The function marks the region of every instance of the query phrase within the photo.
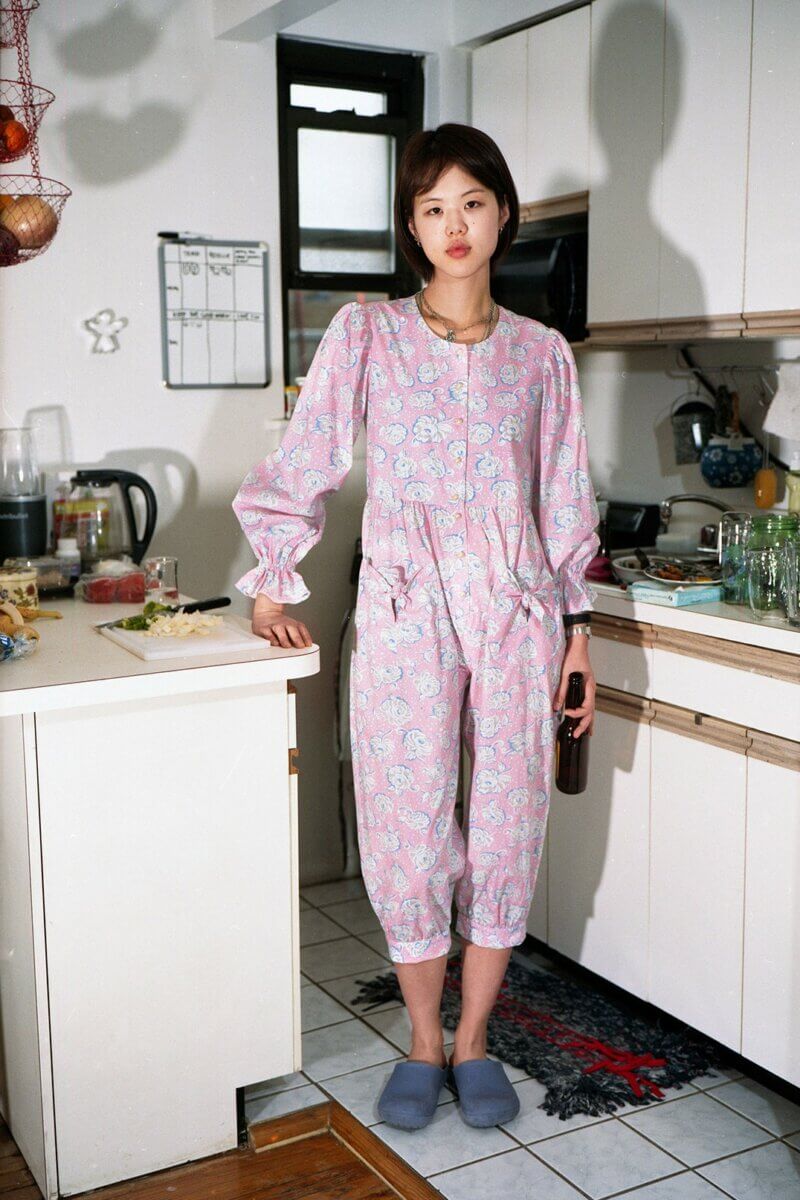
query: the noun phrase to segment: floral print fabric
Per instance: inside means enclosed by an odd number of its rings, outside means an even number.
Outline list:
[[[236,585],[245,593],[292,604],[310,595],[296,565],[323,534],[326,497],[340,486],[352,464],[353,444],[366,418],[367,484],[350,685],[351,742],[363,878],[395,961],[417,961],[447,952],[451,904],[454,888],[460,934],[481,945],[500,947],[521,943],[538,870],[550,795],[556,715],[552,708],[565,648],[562,614],[592,609],[596,597],[583,572],[600,545],[577,371],[569,344],[558,331],[504,309],[491,336],[473,345],[446,342],[427,326],[413,299],[345,304],[324,334],[280,447],[248,474],[233,506],[259,561]],[[462,830],[453,819],[462,731],[472,762],[472,785]]]

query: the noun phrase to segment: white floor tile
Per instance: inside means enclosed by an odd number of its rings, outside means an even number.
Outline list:
[[[701,1092],[696,1092],[691,1096],[639,1110],[620,1119],[683,1162],[691,1167],[762,1144],[772,1136],[761,1128]]]
[[[395,1060],[348,1074],[325,1080],[324,1085],[325,1089],[363,1124],[369,1126],[380,1123],[381,1119],[377,1111],[377,1101],[396,1064]],[[439,1105],[454,1103],[454,1095],[444,1086],[440,1092]]]
[[[525,1149],[517,1149],[430,1177],[429,1182],[449,1200],[518,1200],[579,1200],[581,1194]]]
[[[300,893],[302,898],[311,904],[318,907],[340,901],[367,896],[362,879],[358,877],[338,880],[303,888]]]
[[[623,1200],[723,1200],[723,1194],[712,1185],[692,1172],[683,1173],[625,1193]]]
[[[636,1133],[621,1121],[612,1118],[533,1144],[530,1151],[595,1200],[681,1171],[683,1165]]]
[[[314,1085],[307,1085],[302,1087],[261,1097],[245,1104],[245,1114],[248,1125],[264,1121],[320,1103],[324,1102],[329,1098]]]
[[[259,1082],[245,1087],[245,1104],[258,1097],[300,1087],[308,1084],[308,1080],[301,1071],[277,1077],[273,1079]]]
[[[301,912],[306,910],[311,907],[306,900],[304,900],[301,895],[299,902],[299,911]]]
[[[744,1077],[737,1081],[729,1082],[708,1090],[707,1094],[720,1101],[779,1137],[800,1131],[800,1106],[756,1081]]]
[[[343,901],[330,905],[324,906],[323,910],[326,916],[335,921],[351,934],[361,933],[382,932],[380,923],[368,898],[364,897],[359,899]]]
[[[540,1107],[547,1090],[545,1085],[534,1079],[525,1079],[515,1084],[520,1100],[520,1112],[514,1120],[506,1123],[503,1127],[519,1141],[528,1144],[600,1121],[609,1119],[608,1114],[597,1116],[578,1114],[563,1120],[557,1115],[549,1115]]]
[[[360,939],[364,941],[368,944],[388,962],[390,961],[390,956],[385,936],[382,930],[377,932],[368,932],[359,934]]]
[[[366,1013],[364,1006],[354,1004],[353,999],[360,993],[360,982],[391,972],[391,967],[384,962],[378,971],[372,969],[341,978],[322,981],[321,986],[352,1012],[361,1015],[371,1015]],[[371,1010],[372,1014],[397,1008],[402,1006],[402,1000],[396,999],[387,1002]]]
[[[312,1080],[321,1081],[365,1067],[396,1059],[400,1056],[396,1048],[355,1018],[346,1022],[311,1031],[302,1035],[303,1072]]]
[[[495,1054],[487,1053],[487,1058],[497,1061],[503,1061],[505,1072],[509,1080],[513,1083],[520,1082],[529,1078],[526,1072],[519,1068],[506,1063]]]
[[[796,1200],[800,1194],[800,1154],[781,1142],[773,1142],[768,1145],[733,1156],[716,1163],[698,1168],[698,1173],[716,1184],[735,1200]]]
[[[800,1134],[786,1138],[787,1142],[794,1147],[800,1150]]]
[[[743,1078],[742,1072],[733,1068],[714,1068],[713,1070],[705,1074],[697,1076],[691,1080],[692,1086],[701,1090],[717,1086],[729,1080],[734,1080]]]
[[[301,1032],[305,1033],[311,1030],[350,1019],[352,1015],[348,1010],[316,985],[310,983],[308,987],[301,989]]]
[[[346,931],[332,921],[319,910],[310,908],[300,914],[299,920],[300,932],[300,943],[301,947],[308,945],[347,937]]]
[[[430,1124],[422,1129],[411,1131],[404,1131],[382,1123],[372,1127],[372,1131],[379,1136],[419,1173],[426,1176],[514,1148],[514,1142],[498,1128],[480,1129],[468,1126],[461,1118],[457,1104],[440,1105]]]
[[[394,1009],[387,1012],[364,1014],[364,1020],[386,1038],[401,1049],[406,1056],[410,1051],[411,1045],[411,1024],[407,1009],[403,1006],[402,1008]],[[454,1031],[444,1029],[444,1045],[449,1046],[453,1045]]]
[[[318,982],[350,975],[362,971],[374,971],[387,965],[376,952],[355,938],[347,937],[332,942],[325,942],[301,948],[301,967],[304,973],[314,981]]]

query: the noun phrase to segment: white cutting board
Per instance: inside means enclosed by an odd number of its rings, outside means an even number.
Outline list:
[[[169,638],[145,636],[144,632],[114,628],[107,628],[99,630],[103,635],[145,660],[174,658],[204,655],[227,654],[240,650],[264,649],[270,646],[266,640],[234,625],[225,623],[224,618],[222,626],[212,630],[205,636],[197,634]]]

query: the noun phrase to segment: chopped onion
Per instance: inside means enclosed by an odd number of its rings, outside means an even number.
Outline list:
[[[147,637],[183,637],[195,634],[206,636],[214,629],[222,625],[223,621],[222,617],[218,615],[211,615],[201,612],[177,612],[175,613],[164,613],[155,617],[144,632]]]

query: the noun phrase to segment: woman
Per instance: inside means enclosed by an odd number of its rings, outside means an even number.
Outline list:
[[[362,419],[367,425],[367,488],[351,670],[350,712],[358,834],[364,885],[385,933],[413,1028],[409,1059],[397,1064],[378,1101],[381,1118],[403,1128],[420,1128],[431,1120],[445,1079],[455,1085],[464,1119],[477,1126],[505,1122],[518,1113],[519,1101],[499,1062],[486,1058],[486,1029],[513,947],[524,940],[548,813],[555,735],[570,671],[583,671],[587,687],[576,733],[592,732],[595,684],[588,654],[589,614],[597,593],[584,581],[584,569],[599,547],[598,523],[577,374],[569,345],[559,332],[497,306],[490,296],[491,272],[517,235],[519,202],[506,162],[491,137],[467,125],[447,124],[412,136],[402,155],[395,195],[396,244],[427,285],[414,297],[341,306],[323,335],[281,446],[246,477],[233,505],[260,563],[236,585],[255,600],[252,628],[276,647],[309,646],[308,628],[283,610],[310,595],[295,566],[323,534],[325,500],[345,479]],[[454,895],[463,952],[461,1016],[448,1062],[439,1014]],[[463,829],[453,820],[462,733],[472,760],[472,782]]]

